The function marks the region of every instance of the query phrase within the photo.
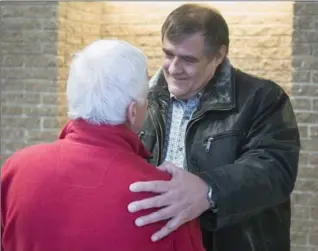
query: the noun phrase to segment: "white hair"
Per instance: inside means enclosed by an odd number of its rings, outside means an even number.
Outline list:
[[[75,54],[71,64],[67,84],[68,115],[70,119],[83,119],[93,124],[106,124],[115,125],[125,123],[127,117],[126,114],[128,105],[134,100],[139,103],[145,102],[148,90],[147,59],[141,50],[124,41],[112,39],[110,40],[98,40],[92,43],[79,52]]]

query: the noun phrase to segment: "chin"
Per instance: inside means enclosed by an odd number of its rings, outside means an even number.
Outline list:
[[[184,91],[175,89],[174,88],[170,89],[169,87],[169,90],[170,94],[176,97],[181,97],[185,95],[186,93]]]
[[[187,90],[185,90],[185,87],[187,87],[187,84],[182,81],[177,81],[179,82],[173,81],[169,81],[168,85],[168,89],[170,93],[171,94],[175,96],[182,96],[186,94],[187,92]]]

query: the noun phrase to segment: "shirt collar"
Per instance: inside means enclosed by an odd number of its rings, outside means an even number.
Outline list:
[[[200,91],[195,95],[191,97],[187,100],[181,100],[177,98],[172,94],[170,94],[170,100],[177,100],[181,101],[186,102],[190,100],[198,99],[199,100],[201,98],[204,91],[203,89]]]

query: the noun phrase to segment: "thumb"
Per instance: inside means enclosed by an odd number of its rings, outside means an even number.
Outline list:
[[[158,169],[162,171],[167,172],[173,175],[174,174],[179,170],[179,167],[178,167],[173,164],[169,162],[164,162],[164,163],[158,166],[157,165],[157,169]]]

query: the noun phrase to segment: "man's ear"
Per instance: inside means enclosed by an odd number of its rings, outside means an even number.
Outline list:
[[[227,51],[227,50],[226,46],[222,45],[219,50],[215,58],[215,62],[218,67],[222,62],[223,62],[225,57],[226,57]]]
[[[133,126],[136,122],[136,105],[137,105],[136,101],[132,101],[129,105],[127,109],[127,122],[128,122],[130,127],[134,127]]]

